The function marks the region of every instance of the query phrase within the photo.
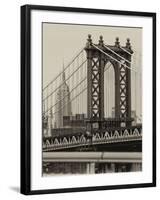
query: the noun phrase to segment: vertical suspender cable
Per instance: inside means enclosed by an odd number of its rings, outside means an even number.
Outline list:
[[[107,88],[108,92],[107,99],[107,119],[109,116],[109,90],[110,86],[109,81],[109,70],[107,73]]]

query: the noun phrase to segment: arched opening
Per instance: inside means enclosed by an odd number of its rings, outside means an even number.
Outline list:
[[[115,118],[115,73],[113,64],[111,62],[107,62],[106,66],[105,64],[104,73],[104,115],[105,119],[110,118]]]

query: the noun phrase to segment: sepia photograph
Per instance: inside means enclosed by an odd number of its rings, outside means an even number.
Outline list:
[[[145,187],[154,187],[156,183],[156,59],[156,13],[146,13],[142,12],[63,7],[48,6],[24,5],[21,9],[21,74],[22,80],[21,95],[21,193],[26,194],[40,194],[118,189]]]
[[[72,175],[79,174],[91,174],[141,172],[143,168],[142,135],[143,135],[142,124],[143,119],[142,104],[143,93],[142,82],[142,54],[143,56],[142,42],[143,28],[141,27],[90,25],[43,22],[42,25],[42,176]]]

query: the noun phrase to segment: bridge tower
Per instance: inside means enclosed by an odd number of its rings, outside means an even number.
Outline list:
[[[120,45],[119,38],[117,37],[114,45],[105,45],[101,35],[98,44],[93,44],[90,34],[88,37],[85,49],[87,56],[87,82],[88,86],[87,101],[87,108],[88,122],[89,122],[87,126],[92,127],[95,122],[98,129],[101,129],[105,122],[104,117],[104,71],[105,65],[109,62],[113,65],[115,77],[115,120],[119,122],[119,127],[123,123],[124,126],[130,126],[132,121],[131,116],[131,70],[129,69],[131,66],[130,61],[131,63],[131,57],[133,53],[129,39],[127,39],[126,46],[122,47]]]

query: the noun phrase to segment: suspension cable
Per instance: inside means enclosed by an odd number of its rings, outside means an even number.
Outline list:
[[[57,88],[44,98],[43,101],[45,101],[47,99],[57,91],[61,86],[75,74],[83,65],[87,60],[87,59],[82,63],[81,64],[69,77],[68,75],[68,78],[63,81]]]
[[[104,47],[119,57],[128,63],[131,64],[131,62],[117,53],[110,48],[106,45],[104,43]]]
[[[70,94],[82,84],[87,78],[86,76],[83,80],[82,80],[73,88],[72,89],[69,93],[69,94],[64,95],[64,97],[56,102],[56,103],[49,108],[48,111],[54,107],[61,101],[65,99],[65,97],[66,97]],[[47,112],[46,110],[45,113]]]
[[[64,69],[61,73],[60,73],[50,82],[43,88],[43,91],[57,79],[58,79],[58,77],[62,75],[63,71],[65,71],[76,59],[83,51],[84,49],[83,47],[80,51],[72,60]]]
[[[53,113],[53,116],[56,112],[57,113],[64,108],[64,106],[68,104],[68,103],[73,101],[73,100],[77,98],[75,97],[77,97],[84,92],[87,88],[87,87],[88,86],[84,87],[85,88],[74,97],[72,98],[74,99],[72,99],[68,102],[63,105],[62,106],[59,110]],[[69,96],[67,95],[69,94],[65,95],[65,97],[57,102],[56,103],[56,104],[52,105],[49,109],[44,112],[44,115],[46,113],[55,106],[58,102],[62,101],[66,96]],[[70,95],[73,91],[74,90],[79,86],[77,84],[72,90],[70,93]],[[88,78],[86,77],[78,84],[81,85],[82,83],[83,82]],[[107,67],[105,71],[109,69],[111,65],[110,63],[110,66]]]
[[[92,44],[94,47],[109,57],[120,64],[121,65],[125,66],[124,67],[136,72],[134,69],[132,69],[128,66],[126,64],[122,63],[112,56],[105,52],[101,49],[96,46],[97,45]]]
[[[118,47],[130,55],[133,55],[131,53],[122,47]]]
[[[80,95],[88,88],[86,86],[82,91],[78,93],[75,97],[68,102],[63,105],[62,106],[59,110],[54,112],[53,115],[56,113],[57,113],[65,107],[65,105],[66,105],[74,100]]]

